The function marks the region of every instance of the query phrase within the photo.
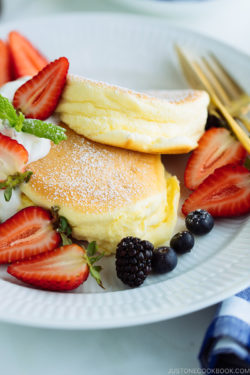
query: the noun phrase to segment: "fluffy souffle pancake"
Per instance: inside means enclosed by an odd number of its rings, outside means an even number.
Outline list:
[[[53,144],[49,153],[46,157],[30,164],[28,169],[34,172],[29,182],[20,187],[26,197],[25,204],[30,201],[39,206],[50,208],[55,205],[60,207],[60,215],[65,216],[73,228],[73,236],[78,239],[82,239],[90,241],[96,240],[101,250],[107,253],[115,252],[117,243],[125,236],[135,236],[151,241],[156,245],[162,244],[171,237],[177,218],[177,210],[179,199],[179,184],[177,179],[166,172],[161,162],[160,156],[140,153],[95,143],[67,129],[67,140],[62,142],[58,145]]]
[[[206,92],[193,90],[177,91],[157,91],[145,94],[108,84],[87,79],[73,75],[68,75],[67,82],[57,109],[62,121],[79,134],[83,135],[89,139],[100,143],[142,152],[171,154],[186,153],[197,147],[197,142],[203,133],[207,117],[207,107],[209,103],[209,97]]]

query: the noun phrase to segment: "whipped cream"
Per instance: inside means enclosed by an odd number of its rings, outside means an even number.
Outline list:
[[[5,124],[0,119],[0,133],[1,133],[15,140],[19,143],[23,145],[28,152],[29,156],[28,163],[36,161],[44,157],[49,153],[51,146],[50,140],[44,138],[40,138],[33,135],[22,132],[18,132],[14,129]],[[17,212],[21,205],[21,195],[20,191],[17,187],[13,192],[10,201],[6,202],[4,198],[4,191],[0,189],[0,222],[5,220]],[[31,77],[23,77],[23,78],[7,83],[0,88],[0,94],[9,99],[12,103],[15,92],[21,85],[27,81]],[[54,114],[47,120],[52,123],[58,124],[59,122]]]
[[[50,140],[44,138],[40,138],[33,135],[22,132],[18,132],[14,129],[9,127],[8,125],[4,125],[0,119],[0,131],[1,133],[14,139],[19,143],[23,145],[28,152],[29,156],[28,164],[29,163],[36,161],[44,157],[49,153],[51,145]],[[0,88],[0,94],[7,98],[12,102],[15,92],[21,85],[27,81],[31,77],[25,77],[14,81],[10,82],[6,84]],[[55,121],[52,116],[48,120],[54,123]]]

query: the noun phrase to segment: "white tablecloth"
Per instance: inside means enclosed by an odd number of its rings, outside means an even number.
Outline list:
[[[70,375],[75,374],[102,375],[126,375],[131,374],[156,375],[197,373],[198,364],[197,357],[205,331],[215,311],[215,306],[180,318],[164,322],[144,326],[100,331],[61,331],[30,328],[0,323],[0,375]],[[227,0],[227,5],[221,12],[210,12],[207,18],[203,13],[199,17],[183,16],[179,17],[168,15],[168,21],[177,24],[202,32],[225,41],[250,54],[250,0]],[[24,0],[4,0],[3,12],[0,22],[43,15],[54,12],[87,10],[114,11],[131,11],[128,7],[112,0],[91,0],[87,1],[73,0],[44,0],[40,1]]]

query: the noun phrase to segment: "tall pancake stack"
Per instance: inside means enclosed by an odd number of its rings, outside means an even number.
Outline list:
[[[67,140],[57,145],[52,145],[50,153],[44,158],[28,166],[34,173],[29,183],[22,186],[23,193],[37,205],[49,208],[55,205],[60,206],[60,214],[66,217],[73,228],[73,234],[76,238],[90,241],[96,240],[100,248],[107,253],[115,252],[117,243],[125,236],[136,236],[150,241],[157,246],[164,243],[171,237],[177,218],[177,211],[179,199],[179,184],[177,178],[170,175],[162,166],[160,153],[181,153],[190,151],[197,146],[197,142],[204,130],[207,115],[208,95],[203,91],[163,92],[161,97],[150,96],[103,83],[89,80],[75,76],[69,76],[57,110],[60,118],[71,130],[67,128]]]

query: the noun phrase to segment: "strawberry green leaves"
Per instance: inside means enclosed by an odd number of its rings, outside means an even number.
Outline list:
[[[64,216],[60,216],[59,213],[60,208],[58,206],[54,206],[51,208],[52,220],[53,226],[60,235],[62,241],[62,245],[69,245],[75,242],[85,250],[85,247],[81,243],[81,241],[74,240],[71,236],[72,232],[72,229],[68,221]],[[97,283],[100,287],[104,288],[101,280],[100,273],[103,267],[94,264],[100,260],[105,254],[98,254],[98,247],[95,241],[93,241],[88,244],[84,257],[89,269],[91,276],[95,279]]]
[[[102,267],[93,264],[95,263],[101,259],[104,255],[103,253],[98,255],[96,255],[98,251],[98,247],[95,241],[91,242],[90,242],[87,247],[87,251],[86,260],[89,267],[89,270],[91,275],[96,281],[98,285],[104,289],[100,275],[100,271],[102,270]]]
[[[1,181],[0,184],[0,189],[5,189],[4,194],[5,199],[7,202],[10,201],[12,195],[12,191],[22,183],[27,182],[29,181],[32,175],[32,172],[30,171],[26,171],[23,173],[17,173],[11,176],[7,176],[9,177],[4,181]]]
[[[56,230],[60,234],[63,246],[72,244],[72,240],[68,237],[71,235],[72,231],[72,229],[68,222],[68,220],[64,217],[59,215],[59,210],[61,209],[57,206],[53,206],[51,209],[52,219],[53,217],[52,221],[53,225]]]

